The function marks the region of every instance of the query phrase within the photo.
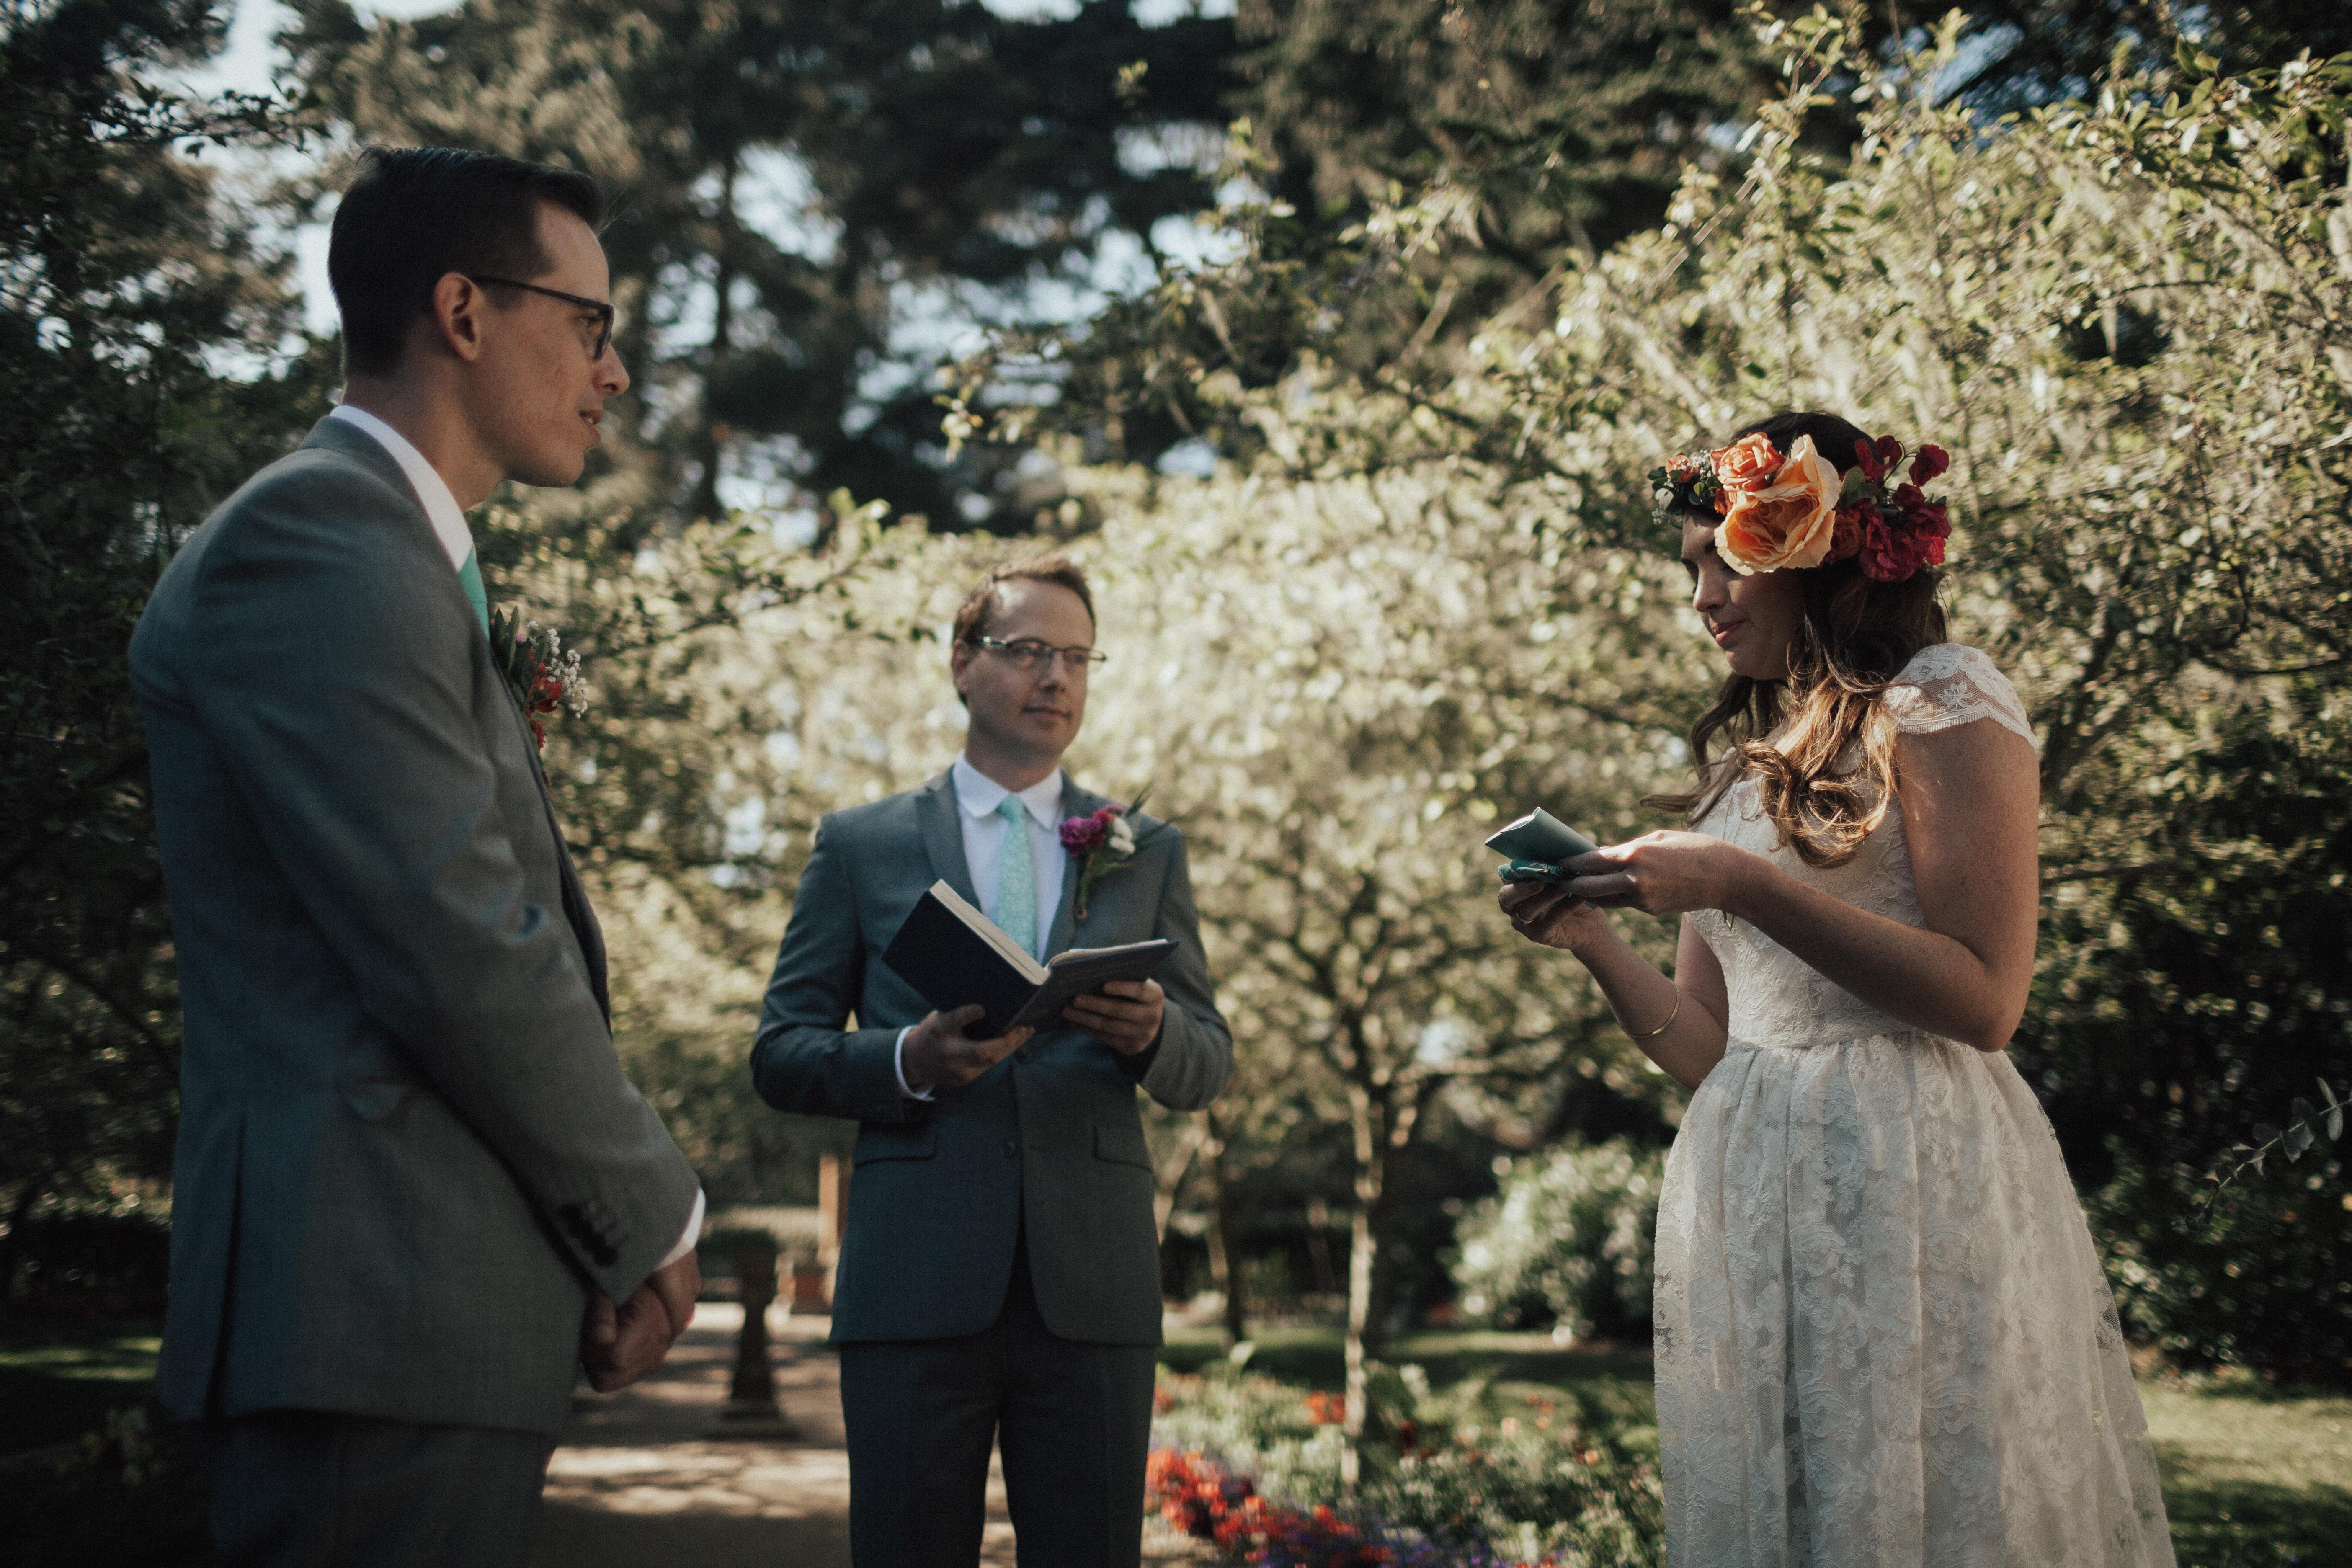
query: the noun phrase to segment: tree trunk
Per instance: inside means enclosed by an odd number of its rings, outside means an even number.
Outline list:
[[[727,432],[709,409],[709,389],[724,373],[731,355],[732,286],[736,275],[735,258],[737,226],[734,201],[739,159],[731,150],[726,158],[716,220],[716,294],[711,340],[704,375],[702,423],[694,446],[702,470],[688,510],[688,518],[704,521],[719,519],[724,510],[717,489]]]
[[[1377,1433],[1376,1419],[1369,1403],[1369,1367],[1384,1348],[1386,1270],[1382,1265],[1391,1229],[1387,1180],[1391,1152],[1388,1097],[1360,1084],[1350,1088],[1356,1166],[1349,1276],[1349,1307],[1345,1337],[1345,1444],[1341,1458],[1341,1482],[1351,1492],[1360,1479],[1361,1444]]]
[[[1203,1173],[1209,1191],[1209,1225],[1206,1238],[1213,1281],[1223,1297],[1222,1341],[1228,1353],[1247,1336],[1244,1293],[1238,1259],[1232,1246],[1235,1215],[1224,1163],[1225,1142],[1220,1121],[1213,1110],[1207,1113],[1208,1138],[1201,1152]]]
[[[1328,1244],[1329,1216],[1328,1208],[1324,1197],[1315,1196],[1307,1201],[1305,1213],[1308,1229],[1307,1242],[1317,1293],[1327,1298],[1338,1293],[1338,1281]]]

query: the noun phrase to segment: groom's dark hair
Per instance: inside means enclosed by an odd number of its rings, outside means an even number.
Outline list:
[[[328,262],[329,279],[342,319],[346,374],[383,374],[395,369],[414,321],[431,311],[434,289],[450,272],[529,280],[551,265],[539,239],[538,222],[542,203],[573,213],[593,228],[602,219],[602,201],[593,180],[583,174],[479,152],[437,147],[394,149],[371,145],[360,153],[361,172],[346,190],[332,221]]]

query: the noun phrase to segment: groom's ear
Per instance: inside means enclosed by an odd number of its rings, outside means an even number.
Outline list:
[[[462,361],[472,363],[480,357],[484,344],[483,318],[488,304],[483,290],[468,277],[453,272],[444,275],[435,286],[431,311],[417,324],[439,347]]]
[[[950,651],[950,675],[960,703],[969,708],[969,700],[966,689],[966,675],[976,655],[976,650],[969,641],[960,639],[952,645]]]

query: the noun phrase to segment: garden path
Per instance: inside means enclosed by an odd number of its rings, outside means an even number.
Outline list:
[[[827,1319],[770,1317],[780,1400],[800,1435],[791,1441],[715,1438],[709,1436],[728,1390],[741,1309],[735,1304],[706,1302],[660,1372],[614,1395],[580,1394],[572,1422],[551,1458],[532,1568],[670,1568],[679,1561],[713,1568],[848,1568],[848,1471],[839,1403],[837,1358],[824,1348]],[[1014,1568],[1013,1537],[1000,1473],[992,1466],[982,1568]],[[1194,1561],[1186,1543],[1159,1530],[1156,1520],[1146,1540],[1146,1562]]]

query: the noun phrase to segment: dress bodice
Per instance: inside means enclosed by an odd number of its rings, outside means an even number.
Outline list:
[[[1727,1033],[1732,1040],[1780,1048],[1806,1048],[1875,1036],[1914,1034],[1913,1027],[1850,994],[1752,924],[1720,910],[1706,910],[1690,917],[1724,971],[1728,1002]],[[1888,802],[1885,816],[1852,858],[1827,869],[1809,867],[1792,848],[1780,843],[1774,825],[1761,811],[1759,784],[1749,777],[1726,790],[1696,826],[1697,830],[1765,857],[1787,874],[1859,909],[1914,926],[1923,925],[1900,801]],[[1958,644],[1938,644],[1916,654],[1884,696],[1876,720],[1904,732],[1927,732],[1988,719],[2032,741],[2032,730],[2013,688],[1981,651]]]

